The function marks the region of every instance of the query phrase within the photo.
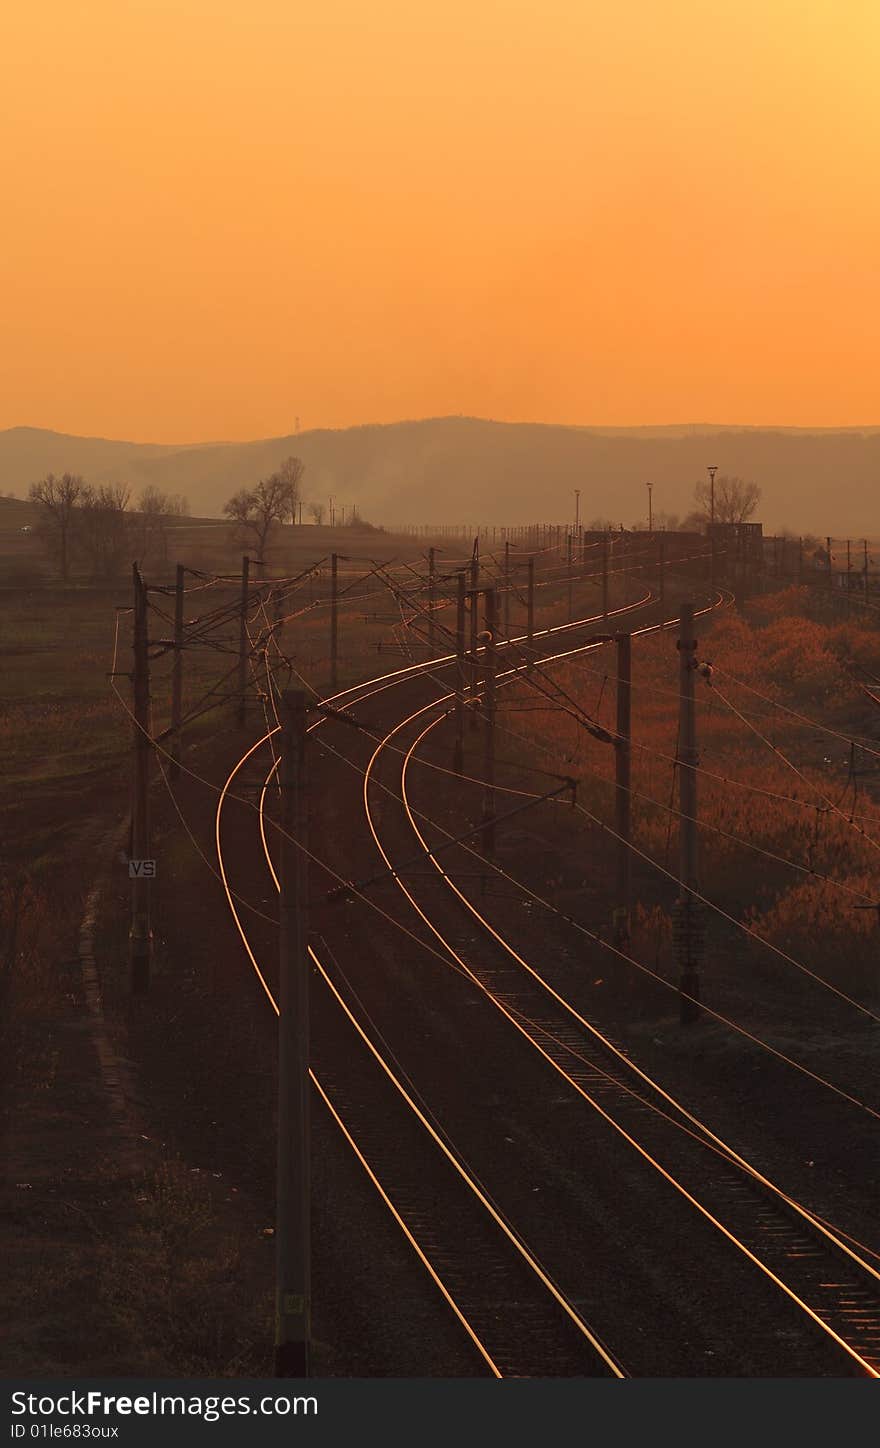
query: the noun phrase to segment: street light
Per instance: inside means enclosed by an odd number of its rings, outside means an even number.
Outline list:
[[[706,466],[710,477],[710,526],[714,528],[715,518],[715,498],[714,489],[715,475],[717,471],[717,466]]]
[[[646,485],[648,492],[648,513],[649,533],[653,532],[652,492],[654,484],[649,481]]]

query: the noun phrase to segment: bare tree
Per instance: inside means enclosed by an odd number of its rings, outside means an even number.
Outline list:
[[[49,550],[57,559],[62,579],[67,582],[69,575],[71,544],[75,521],[75,511],[81,504],[88,490],[83,478],[66,472],[59,478],[50,472],[42,480],[31,485],[29,491],[30,500],[39,505],[41,511],[38,532]]]
[[[324,504],[320,502],[311,502],[308,506],[308,512],[316,526],[323,526],[326,509]]]
[[[143,562],[152,557],[164,563],[167,559],[168,549],[168,527],[170,519],[189,515],[189,503],[183,496],[164,493],[153,485],[147,485],[141,492],[137,505],[137,536],[139,557]]]
[[[300,481],[305,468],[300,459],[291,456],[283,462],[279,470],[256,484],[255,488],[239,490],[225,505],[223,511],[236,525],[242,540],[252,542],[256,547],[258,559],[264,562],[270,534],[274,525],[294,521],[300,492]]]
[[[127,560],[132,542],[132,519],[127,510],[131,495],[130,488],[123,484],[103,485],[97,489],[87,487],[77,514],[76,541],[89,562],[93,576],[108,579],[118,576]]]
[[[301,494],[301,482],[305,467],[301,459],[292,455],[283,461],[276,473],[271,476],[280,478],[283,483],[291,488],[292,492],[291,513],[291,521],[296,522],[296,510]]]
[[[735,524],[744,522],[752,516],[761,497],[761,490],[758,485],[735,476],[722,475],[715,478],[714,495],[714,516],[717,523]],[[695,485],[694,496],[697,512],[705,523],[710,520],[711,513],[711,487],[709,481],[701,480]]]

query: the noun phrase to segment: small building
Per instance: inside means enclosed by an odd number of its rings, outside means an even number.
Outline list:
[[[746,522],[707,524],[706,536],[714,540],[718,549],[724,549],[730,562],[736,561],[760,567],[763,562],[763,525],[759,522]]]

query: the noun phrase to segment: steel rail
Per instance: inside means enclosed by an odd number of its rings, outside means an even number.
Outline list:
[[[377,848],[391,876],[419,916],[468,977],[568,1083],[713,1225],[779,1288],[871,1377],[880,1376],[876,1368],[822,1319],[820,1315],[658,1162],[595,1101],[544,1049],[471,969],[418,903],[397,874],[376,830],[368,799],[370,778],[378,758],[398,732],[436,706],[436,701],[418,710],[394,727],[376,747],[364,776],[363,797],[367,821]],[[643,1073],[638,1072],[648,1083],[719,1145],[731,1161],[753,1179],[760,1182],[799,1214],[810,1229],[823,1235],[834,1248],[842,1252],[874,1279],[878,1278],[876,1271],[822,1225],[803,1207],[760,1173]],[[416,824],[407,799],[405,806],[411,827],[434,867],[477,920],[519,964],[529,971],[580,1024],[595,1035],[600,1035],[518,955],[454,884],[438,861],[434,859],[424,837]],[[427,727],[405,757],[401,772],[404,779],[408,761],[424,734],[442,720],[438,718]],[[654,625],[635,632],[641,634],[654,631],[665,625]]]

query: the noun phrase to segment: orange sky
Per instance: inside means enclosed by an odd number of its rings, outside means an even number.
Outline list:
[[[251,438],[310,427],[451,413],[594,424],[700,421],[831,425],[880,422],[876,381],[880,372],[880,134],[876,98],[880,59],[880,5],[874,0],[352,0],[22,0],[0,18],[0,427],[24,424],[156,442]]]

